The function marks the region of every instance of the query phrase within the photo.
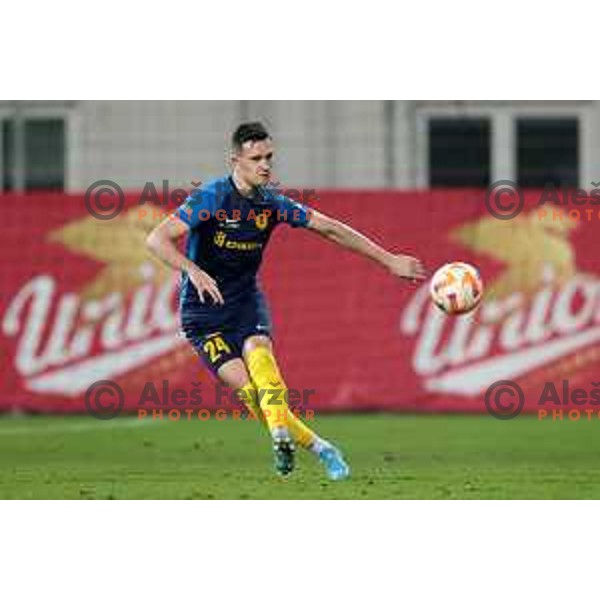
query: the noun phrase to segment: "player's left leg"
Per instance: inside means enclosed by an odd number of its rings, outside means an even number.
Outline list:
[[[285,440],[292,439],[299,445],[315,454],[325,466],[330,479],[343,479],[349,476],[349,468],[339,450],[330,443],[322,439],[304,423],[290,411],[287,401],[287,388],[274,356],[270,338],[263,335],[251,335],[244,340],[242,354],[251,379],[257,389],[260,407],[275,441],[279,438]]]

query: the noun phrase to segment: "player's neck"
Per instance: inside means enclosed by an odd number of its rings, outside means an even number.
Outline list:
[[[234,171],[232,174],[232,178],[235,186],[239,193],[245,196],[252,196],[254,192],[254,187],[250,184],[248,184],[241,180]]]

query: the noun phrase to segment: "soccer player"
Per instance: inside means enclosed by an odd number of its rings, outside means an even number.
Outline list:
[[[305,228],[379,263],[394,276],[409,280],[420,280],[426,275],[420,261],[408,255],[392,254],[347,225],[269,189],[274,153],[273,141],[261,122],[241,124],[232,135],[231,174],[196,188],[176,212],[158,225],[147,237],[148,247],[167,264],[182,272],[180,303],[182,330],[196,351],[219,380],[237,392],[252,414],[266,425],[272,438],[276,471],[285,476],[293,471],[295,446],[305,448],[319,458],[331,480],[348,478],[350,470],[340,450],[314,432],[290,410],[286,401],[286,386],[273,351],[269,311],[263,294],[257,282],[257,274],[265,247],[274,228],[281,223]],[[187,239],[185,256],[178,250],[175,240],[186,233]]]

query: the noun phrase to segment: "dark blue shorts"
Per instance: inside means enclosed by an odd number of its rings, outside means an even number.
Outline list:
[[[272,338],[272,325],[269,310],[262,292],[256,292],[242,303],[226,304],[221,307],[210,306],[199,308],[194,306],[190,307],[182,306],[181,311],[181,328],[182,332],[209,369],[216,375],[220,367],[227,362],[236,358],[242,358],[242,350],[245,339],[254,335],[265,335]]]

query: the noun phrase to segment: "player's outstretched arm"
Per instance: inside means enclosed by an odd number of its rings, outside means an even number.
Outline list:
[[[311,209],[308,228],[324,237],[377,262],[389,270],[392,274],[401,278],[412,280],[424,279],[426,275],[425,269],[418,259],[409,255],[391,253],[386,250],[364,235],[345,224],[335,219]]]
[[[174,241],[189,231],[189,226],[178,218],[168,217],[149,233],[146,239],[146,245],[152,252],[166,264],[179,271],[185,271],[196,288],[200,302],[204,302],[204,293],[209,294],[217,304],[223,304],[224,300],[218,288],[217,283],[210,275],[201,269],[180,252]]]

